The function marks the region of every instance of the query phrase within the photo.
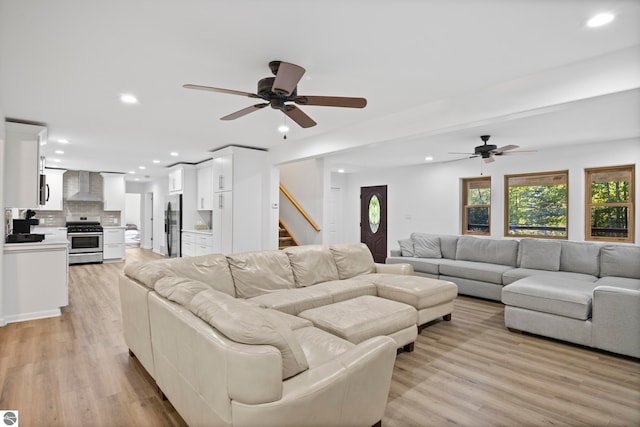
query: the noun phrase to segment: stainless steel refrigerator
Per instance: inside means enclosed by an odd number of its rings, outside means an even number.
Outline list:
[[[166,256],[171,257],[181,257],[181,240],[182,218],[182,195],[174,195],[167,198],[165,205],[165,248]]]

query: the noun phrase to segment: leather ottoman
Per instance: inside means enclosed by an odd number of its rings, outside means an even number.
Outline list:
[[[414,342],[417,337],[417,310],[410,305],[374,296],[367,295],[352,299],[311,309],[301,312],[298,316],[309,320],[317,327],[356,344],[375,336],[387,335],[395,340],[398,347],[403,347],[405,351],[412,351]]]

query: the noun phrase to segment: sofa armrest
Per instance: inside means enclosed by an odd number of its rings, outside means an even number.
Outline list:
[[[635,357],[640,357],[640,290],[636,290],[606,286],[599,286],[594,289],[593,295],[592,330],[592,345],[598,348]]]
[[[237,400],[232,400],[232,414],[233,424],[239,426],[303,426],[326,425],[372,425],[382,419],[387,401],[396,354],[396,344],[390,337],[380,336],[363,342],[330,361],[301,373],[284,382],[282,399],[268,403],[253,405],[244,403]]]
[[[412,265],[408,263],[388,264],[375,263],[376,273],[394,274],[407,275],[414,275],[414,270]]]
[[[402,251],[399,249],[391,249],[390,252],[390,256],[395,257],[397,257],[402,256]]]

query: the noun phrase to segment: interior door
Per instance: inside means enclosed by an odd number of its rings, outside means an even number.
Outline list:
[[[367,245],[373,255],[375,262],[384,263],[387,256],[387,185],[383,186],[361,187],[361,193],[360,197],[361,203],[361,219],[360,223],[361,233],[361,241]]]

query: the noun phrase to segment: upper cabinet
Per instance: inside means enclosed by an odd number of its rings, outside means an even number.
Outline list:
[[[103,180],[103,193],[104,211],[125,211],[125,180],[123,174],[113,173],[101,173]]]
[[[45,204],[39,209],[53,211],[63,211],[63,176],[66,170],[60,169],[50,169],[46,168],[44,172],[46,177],[45,192]]]
[[[183,190],[184,168],[181,166],[175,166],[169,173],[169,194],[182,194]]]
[[[46,142],[47,136],[47,129],[42,126],[10,122],[6,122],[6,135],[4,172],[5,176],[5,207],[40,209],[40,167],[39,148],[41,144]]]
[[[213,210],[213,187],[214,189],[213,180],[213,161],[211,160],[199,164],[197,168],[197,210]]]
[[[231,191],[233,186],[233,154],[226,154],[226,150],[220,150],[225,151],[225,155],[221,153],[213,159],[213,176],[214,180],[213,184],[215,192],[227,191]]]

